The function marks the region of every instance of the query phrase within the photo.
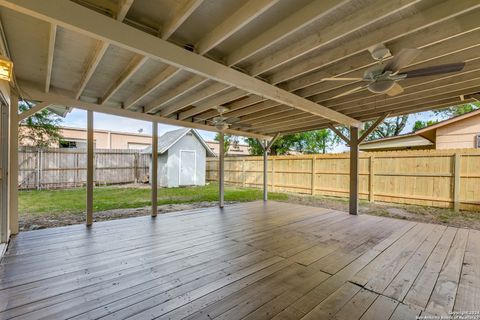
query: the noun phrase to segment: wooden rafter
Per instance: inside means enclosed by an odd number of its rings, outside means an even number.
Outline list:
[[[218,25],[201,39],[195,46],[196,52],[203,55],[219,44],[267,10],[280,0],[249,0],[235,12],[230,16],[225,18],[223,22]]]
[[[258,52],[278,42],[313,22],[321,18],[333,10],[348,1],[327,0],[322,1],[314,1],[308,5],[300,9],[291,15],[281,21],[266,31],[260,34],[248,42],[242,45],[236,50],[228,55],[226,59],[228,66],[234,65],[248,58]]]
[[[104,95],[101,100],[101,104],[105,104],[128,80],[141,68],[148,59],[148,58],[140,55],[136,55],[130,62],[129,64],[119,77],[110,87]]]
[[[177,11],[172,13],[172,14],[168,21],[166,22],[161,31],[161,39],[168,39],[185,21],[201,4],[204,0],[185,0],[179,7]]]
[[[193,108],[189,110],[182,112],[178,115],[178,120],[184,120],[188,118],[193,117],[201,113],[214,108],[221,105],[233,100],[240,98],[246,94],[244,91],[238,90],[235,90],[206,101],[198,104]]]
[[[29,0],[1,0],[0,4],[11,9],[51,22],[87,35],[102,41],[107,41],[131,51],[144,55],[150,58],[159,60],[211,79],[264,97],[339,123],[351,126],[362,126],[361,122],[337,112],[245,74],[193,53],[119,22],[100,15],[72,2],[46,3]]]
[[[48,47],[47,59],[46,70],[45,91],[45,92],[49,92],[50,88],[51,79],[52,73],[53,62],[55,46],[57,28],[56,24],[50,24],[49,36]]]
[[[326,65],[342,60],[348,57],[366,50],[370,47],[379,43],[383,43],[391,41],[444,21],[455,17],[479,7],[480,5],[477,0],[467,0],[463,1],[449,1],[443,2],[419,14],[400,20],[395,23],[370,32],[366,35],[353,40],[349,41],[348,46],[338,46],[314,57],[283,68],[268,79],[275,84],[286,81],[313,71],[320,69]],[[443,33],[448,32],[445,28],[441,28]],[[459,30],[454,30],[458,34]]]
[[[385,1],[378,0],[375,5],[377,10],[373,10],[368,5],[356,11],[347,17],[325,28],[322,28],[321,32],[311,34],[263,59],[255,62],[248,70],[251,75],[259,75],[305,55],[345,36],[383,19],[419,2],[419,0]]]

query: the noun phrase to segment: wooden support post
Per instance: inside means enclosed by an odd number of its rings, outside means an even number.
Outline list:
[[[455,153],[454,158],[454,173],[453,177],[454,177],[453,199],[453,207],[455,212],[459,212],[460,210],[460,190],[461,168],[461,155],[457,153]]]
[[[93,199],[94,177],[94,130],[93,126],[94,116],[93,111],[89,110],[87,112],[87,174],[86,197],[86,215],[87,213],[86,222],[86,226],[91,226],[93,222]]]
[[[350,193],[349,213],[354,215],[358,215],[358,177],[359,155],[359,133],[357,127],[350,127]]]
[[[268,182],[267,169],[268,155],[268,151],[266,147],[264,147],[263,152],[263,200],[266,201],[268,200],[268,187],[267,180]]]
[[[152,122],[152,156],[151,179],[151,197],[152,209],[151,216],[156,218],[158,210],[157,200],[158,190],[158,122]]]
[[[8,152],[9,156],[8,171],[8,210],[10,234],[16,234],[19,232],[18,215],[18,129],[19,125],[18,114],[18,96],[13,92],[11,96],[9,115],[9,147]]]
[[[219,207],[222,208],[224,207],[224,136],[223,132],[219,132],[219,162],[218,166],[219,186]]]
[[[375,179],[374,164],[375,158],[372,154],[369,159],[369,202],[374,202],[374,180]]]
[[[313,195],[315,194],[316,174],[316,157],[313,157],[312,159],[311,184],[311,195]]]

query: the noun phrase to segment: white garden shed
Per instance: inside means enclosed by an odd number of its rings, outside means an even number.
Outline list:
[[[195,129],[184,128],[167,132],[158,139],[158,186],[167,187],[189,186],[196,185],[205,185],[206,161],[206,156],[215,156],[215,154],[209,147]],[[152,176],[151,172],[152,168],[152,156],[150,159],[150,177]],[[152,148],[150,147],[145,152],[152,154]]]

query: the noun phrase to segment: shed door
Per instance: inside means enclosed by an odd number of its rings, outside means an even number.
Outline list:
[[[195,185],[196,171],[196,155],[195,151],[185,150],[180,150],[180,168],[179,185],[184,186]]]

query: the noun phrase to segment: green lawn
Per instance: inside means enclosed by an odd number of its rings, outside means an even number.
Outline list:
[[[57,190],[21,191],[19,197],[19,208],[20,214],[40,215],[45,214],[78,213],[85,212],[85,188],[77,188],[79,189]],[[149,188],[115,187],[96,187],[94,190],[94,211],[101,211],[113,209],[145,207],[151,204],[150,197],[151,193]],[[178,188],[162,188],[158,190],[158,205],[169,204],[187,203],[218,200],[218,184],[209,184],[211,185],[200,187]],[[225,194],[225,201],[250,201],[262,199],[262,190],[258,189],[226,187]],[[273,200],[286,200],[288,195],[277,193],[269,193],[269,198]]]

